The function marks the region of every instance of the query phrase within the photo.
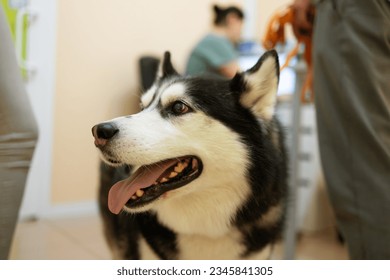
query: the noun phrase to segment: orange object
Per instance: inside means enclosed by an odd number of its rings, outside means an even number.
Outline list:
[[[297,55],[300,44],[304,44],[305,47],[304,56],[308,68],[306,77],[301,92],[301,102],[304,103],[313,102],[314,100],[312,72],[312,60],[311,56],[312,50],[312,30],[305,30],[294,34],[297,40],[297,45],[288,54],[285,63],[281,67],[281,71],[288,65],[293,57]],[[285,43],[285,31],[286,25],[290,24],[293,28],[295,12],[291,5],[284,9],[275,13],[272,17],[267,26],[265,34],[262,42],[265,49],[269,50],[275,48],[277,43]],[[314,18],[314,6],[310,11],[310,15],[309,15],[312,21]]]

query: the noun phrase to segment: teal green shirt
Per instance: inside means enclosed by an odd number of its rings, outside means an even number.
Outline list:
[[[208,34],[195,46],[190,55],[187,65],[186,70],[186,74],[190,75],[194,75],[215,74],[220,75],[218,68],[237,59],[238,55],[235,49],[233,44],[225,37],[213,34]]]

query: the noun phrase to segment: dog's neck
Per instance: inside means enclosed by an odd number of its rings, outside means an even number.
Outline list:
[[[195,192],[170,198],[160,203],[156,209],[156,213],[159,221],[177,233],[186,234],[193,234],[202,235],[210,237],[219,237],[224,235],[231,231],[233,221],[238,210],[249,194],[242,192],[237,194],[237,189],[246,190],[250,190],[247,188],[237,188],[237,184],[232,183],[221,186],[206,188],[201,192]],[[240,184],[244,183],[241,180]]]

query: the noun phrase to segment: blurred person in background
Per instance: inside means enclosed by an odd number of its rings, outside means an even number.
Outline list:
[[[233,6],[222,8],[216,5],[213,6],[214,18],[214,25],[212,31],[200,40],[196,45],[192,51],[189,58],[186,69],[186,74],[193,75],[216,75],[222,77],[232,78],[239,70],[238,60],[238,53],[236,50],[235,46],[240,40],[244,17],[244,13],[240,8]]]
[[[316,3],[313,44],[314,88],[319,145],[323,169],[330,197],[336,216],[338,227],[346,241],[351,259],[390,259],[390,46],[390,0],[323,0]],[[295,11],[294,31],[304,35],[306,30],[312,28],[308,17],[308,11],[314,1],[306,0],[295,0],[293,4]]]

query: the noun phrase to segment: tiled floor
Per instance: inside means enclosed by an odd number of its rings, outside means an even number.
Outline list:
[[[97,260],[104,259],[110,259],[110,253],[103,237],[102,225],[98,216],[90,216],[86,217],[53,220],[41,220],[18,223],[13,243],[11,250],[10,259],[23,259],[27,260],[38,259],[57,259],[61,260],[74,259],[78,260],[87,259]],[[297,241],[297,248],[296,259],[348,259],[346,249],[336,240],[336,235],[333,230],[329,229],[324,231],[308,234],[302,234]],[[283,244],[278,244],[275,249],[273,259],[281,259],[283,256]]]

